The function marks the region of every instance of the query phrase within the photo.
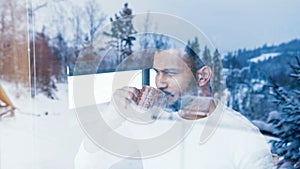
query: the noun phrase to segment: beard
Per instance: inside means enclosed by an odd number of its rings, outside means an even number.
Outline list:
[[[181,99],[180,98],[178,99],[174,102],[172,104],[168,104],[166,107],[166,111],[169,112],[175,112],[179,110],[180,110],[181,104]]]
[[[177,100],[172,103],[167,105],[166,107],[166,111],[170,112],[174,112],[178,111],[183,108],[190,104],[193,100],[196,96],[197,98],[199,88],[198,87],[196,82],[195,81],[191,81],[187,89],[189,89],[185,92],[181,93]]]

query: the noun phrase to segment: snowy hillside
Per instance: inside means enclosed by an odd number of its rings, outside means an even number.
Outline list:
[[[281,53],[266,53],[264,54],[263,54],[254,58],[250,59],[250,62],[252,62],[256,63],[260,61],[264,61],[268,59],[273,58],[279,55]]]
[[[28,90],[24,89],[19,89],[22,91],[18,99],[16,96],[16,90],[13,84],[6,83],[1,83],[13,103],[17,108],[15,117],[2,119],[0,123],[0,169],[18,169],[22,168],[27,169],[57,169],[59,168],[70,169],[74,168],[74,158],[77,152],[80,143],[83,137],[83,133],[78,124],[75,112],[69,109],[68,110],[67,93],[67,84],[59,84],[59,92],[56,93],[60,100],[50,100],[43,95],[39,95],[34,99],[30,99]]]

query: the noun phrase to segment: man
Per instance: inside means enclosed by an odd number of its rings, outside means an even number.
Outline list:
[[[153,157],[135,161],[125,160],[121,166],[126,169],[126,164],[150,169],[165,168],[191,169],[195,168],[212,169],[236,168],[243,169],[267,169],[272,168],[273,164],[269,148],[264,138],[259,132],[257,128],[251,124],[248,120],[238,113],[223,106],[222,103],[217,103],[212,97],[212,93],[209,82],[212,76],[212,72],[210,67],[204,65],[197,55],[187,48],[186,50],[180,49],[169,49],[156,52],[154,56],[153,68],[157,73],[155,79],[157,88],[164,92],[167,97],[167,109],[178,114],[178,119],[184,128],[193,124],[188,135],[182,135],[182,139],[179,145],[175,146],[167,152]],[[135,105],[137,101],[139,90],[133,87],[124,87],[115,92],[112,100],[119,111],[124,111],[128,110],[128,105]],[[80,150],[88,149],[89,143],[86,147],[82,146]],[[103,154],[98,153],[100,162]],[[110,117],[108,111],[104,117]],[[95,156],[90,158],[95,158],[97,153],[94,153]],[[115,158],[112,163],[117,162]],[[169,140],[162,140],[163,143]],[[77,155],[77,160],[81,157]],[[87,152],[84,153],[88,156]]]
[[[209,113],[213,111],[215,107],[215,104],[212,100],[212,96],[209,81],[212,75],[211,68],[205,65],[194,52],[190,50],[186,51],[177,49],[171,49],[169,50],[157,51],[154,57],[153,69],[157,72],[155,80],[157,88],[164,92],[167,96],[168,102],[167,107],[168,105],[169,110],[177,111],[180,110],[195,109],[196,99],[198,95],[207,98],[205,99],[201,99],[202,102],[197,107],[198,110],[202,112],[207,114],[201,114],[205,116]],[[114,99],[118,99],[119,103],[121,99],[117,96],[125,96],[126,100],[132,103],[136,103],[136,100],[139,93],[138,89],[131,87],[124,87],[116,92]],[[200,114],[196,115],[188,114],[192,112],[186,111],[182,114],[183,118],[190,119],[201,118]]]

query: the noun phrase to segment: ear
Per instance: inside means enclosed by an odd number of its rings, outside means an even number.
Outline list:
[[[205,66],[203,67],[199,69],[198,69],[196,77],[197,78],[197,82],[199,86],[200,87],[204,86],[208,84],[210,79],[211,79],[212,75],[212,71],[210,67],[209,66]]]

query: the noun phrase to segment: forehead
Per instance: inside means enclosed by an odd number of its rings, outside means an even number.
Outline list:
[[[179,50],[163,50],[165,51],[160,51],[155,53],[154,58],[153,67],[159,70],[170,69],[189,69],[189,68],[182,58],[181,56],[183,56],[183,52]]]

